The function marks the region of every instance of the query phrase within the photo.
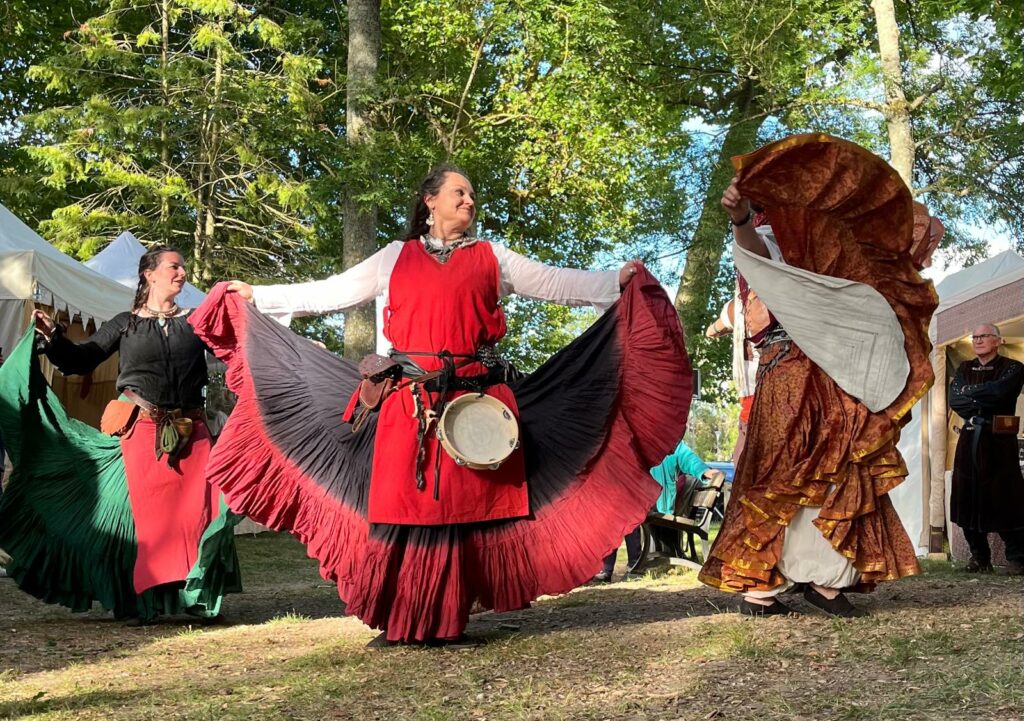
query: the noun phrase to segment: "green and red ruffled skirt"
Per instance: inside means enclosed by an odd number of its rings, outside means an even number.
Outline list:
[[[203,421],[197,421],[193,437],[175,467],[154,458],[154,422],[140,419],[123,438],[110,437],[68,415],[45,381],[34,351],[34,331],[31,326],[0,370],[0,433],[15,470],[0,500],[0,546],[11,558],[6,570],[22,590],[46,602],[62,605],[74,611],[87,611],[97,602],[117,617],[151,619],[159,614],[189,613],[203,618],[218,615],[224,594],[242,590],[232,531],[239,518],[231,513],[206,480],[205,471],[211,439]]]

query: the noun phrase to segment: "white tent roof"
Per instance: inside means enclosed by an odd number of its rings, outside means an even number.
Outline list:
[[[1024,259],[1014,251],[1007,250],[974,265],[963,269],[948,276],[935,286],[940,300],[939,312],[994,288],[999,287],[1024,276]]]
[[[102,251],[84,264],[99,273],[133,290],[137,287],[139,258],[147,251],[129,230],[121,234]],[[176,300],[179,306],[186,308],[196,308],[205,298],[205,294],[193,285],[186,283]]]
[[[85,267],[77,261],[53,247],[0,203],[0,300],[32,300],[67,310],[70,316],[80,315],[84,326],[92,319],[97,325],[130,308],[133,293],[121,285]]]

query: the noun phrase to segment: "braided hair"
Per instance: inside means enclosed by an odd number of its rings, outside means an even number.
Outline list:
[[[148,302],[149,286],[145,276],[145,272],[155,270],[161,262],[162,255],[169,252],[179,254],[179,252],[168,246],[158,245],[151,248],[140,257],[138,271],[138,284],[131,309],[134,314]]]
[[[457,166],[449,163],[442,163],[433,167],[421,181],[417,194],[411,205],[406,222],[406,239],[418,238],[428,233],[429,227],[426,222],[431,212],[425,202],[425,197],[437,194],[444,183],[447,175],[453,173],[468,179],[467,173]]]
[[[180,255],[180,252],[168,246],[158,245],[152,247],[140,257],[138,272],[138,283],[129,318],[127,325],[123,333],[135,332],[139,316],[137,312],[147,304],[149,296],[149,285],[145,276],[145,272],[155,270],[159,265],[164,254],[173,253]]]

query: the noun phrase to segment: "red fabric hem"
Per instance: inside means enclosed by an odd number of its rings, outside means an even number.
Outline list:
[[[590,580],[602,565],[605,556],[620,545],[623,537],[641,524],[661,493],[661,486],[649,475],[649,469],[663,461],[683,436],[692,395],[692,378],[681,327],[673,306],[653,276],[643,269],[627,288],[617,308],[616,326],[620,351],[620,389],[604,443],[592,463],[568,494],[539,510],[529,521],[472,531],[470,547],[474,552],[477,574],[488,583],[480,585],[480,603],[501,612],[521,608],[540,595],[562,594]]]
[[[148,419],[139,419],[120,441],[127,487],[135,528],[137,551],[133,572],[133,584],[137,594],[159,585],[185,580],[197,560],[201,537],[219,508],[218,494],[207,484],[205,475],[210,448],[210,438],[205,422],[196,420],[188,445],[174,464],[169,466],[166,459],[156,460],[154,451],[156,423]]]

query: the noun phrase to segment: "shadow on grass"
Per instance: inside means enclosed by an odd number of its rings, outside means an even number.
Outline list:
[[[63,713],[85,712],[96,709],[110,709],[116,707],[129,705],[139,701],[148,692],[138,691],[96,691],[88,692],[78,690],[69,695],[50,697],[41,691],[34,698],[12,701],[0,702],[0,719],[16,719],[52,713]]]
[[[503,613],[483,612],[472,617],[467,632],[499,641],[517,636],[538,637],[571,630],[623,628],[734,612],[741,598],[698,585],[691,574],[662,579],[581,588],[570,594],[537,602],[529,609]],[[0,669],[17,675],[87,663],[135,652],[140,646],[185,632],[206,633],[206,629],[189,617],[162,618],[155,626],[131,630],[98,611],[76,615],[35,601],[8,582],[0,582]],[[306,557],[304,547],[286,534],[266,534],[255,537],[240,537],[238,546],[247,593],[230,596],[225,603],[225,613],[235,624],[254,625],[277,620],[284,622],[344,617],[345,611],[334,586],[320,579],[315,561]],[[877,593],[853,596],[854,603],[879,616],[965,605],[980,595],[995,596],[1020,592],[1021,580],[991,576],[963,576],[946,564],[927,563],[922,577],[881,585]],[[807,616],[821,616],[797,595],[786,595],[784,601]]]
[[[630,584],[616,587],[585,587],[567,595],[535,602],[531,609],[502,613],[482,613],[471,618],[469,633],[507,630],[524,634],[537,635],[559,630],[629,626],[711,615],[730,610],[733,604],[724,594],[713,594],[700,588],[678,590],[649,588]]]
[[[701,586],[678,588],[672,586],[652,587],[627,583],[608,586],[585,587],[568,595],[535,603],[531,609],[516,612],[479,614],[471,620],[469,632],[500,632],[536,635],[564,629],[579,629],[595,627],[624,627],[736,612],[742,597]],[[923,575],[880,585],[874,594],[851,594],[852,601],[870,614],[886,616],[908,611],[962,607],[980,594],[1020,594],[1022,579],[996,576],[966,576],[945,563],[931,562],[923,566]],[[822,613],[803,600],[800,589],[781,596],[781,600],[798,612],[807,616],[825,618]]]

